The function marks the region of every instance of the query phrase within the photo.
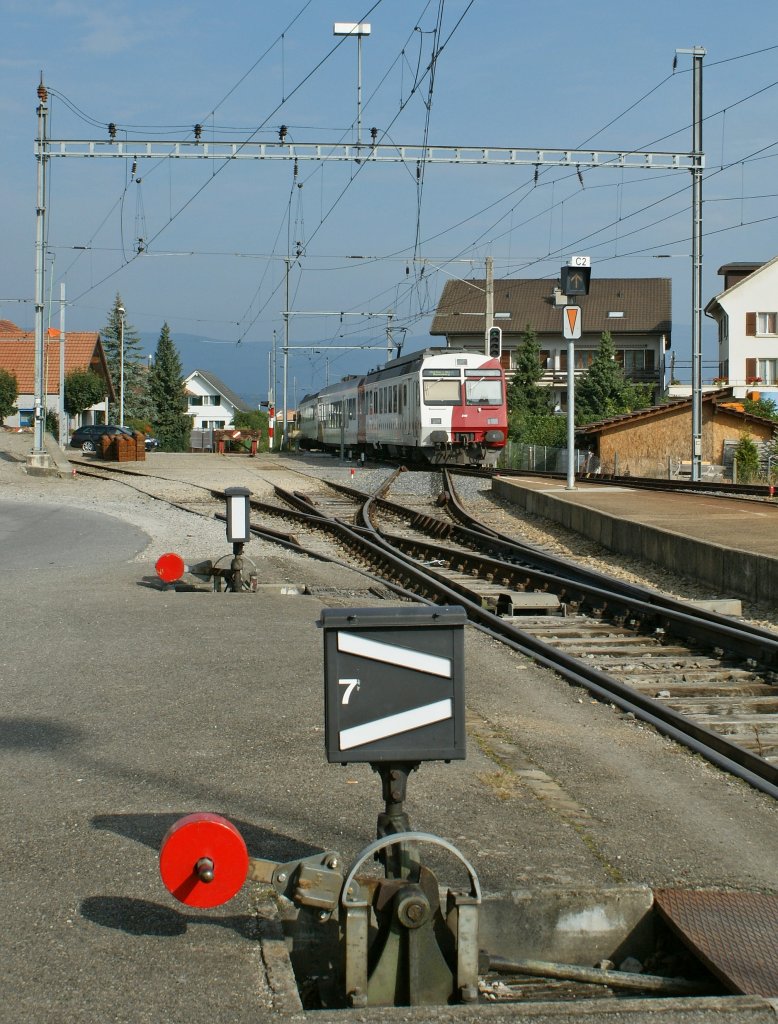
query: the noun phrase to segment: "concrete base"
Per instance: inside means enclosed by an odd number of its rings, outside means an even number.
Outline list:
[[[34,451],[27,456],[26,463],[26,471],[29,475],[46,476],[54,476],[58,475],[58,471],[56,467],[52,466],[49,455],[46,451],[38,452]]]

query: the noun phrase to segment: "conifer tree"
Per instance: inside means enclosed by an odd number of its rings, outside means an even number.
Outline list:
[[[615,348],[611,334],[607,331],[601,335],[600,347],[589,368],[575,383],[575,416],[577,424],[585,424],[629,412],[645,404],[645,389],[635,386],[625,377],[623,368],[616,360]]]
[[[507,391],[508,408],[511,413],[525,413],[533,415],[546,415],[550,413],[549,388],[541,387],[539,383],[543,375],[543,368],[540,363],[540,348],[536,332],[527,323],[516,354],[516,366]]]
[[[125,306],[118,292],[106,324],[101,333],[107,363],[116,398],[116,407],[111,413],[111,421],[119,423],[119,413],[122,352],[123,347],[124,381],[124,419],[150,420],[151,407],[148,388],[148,375],[140,337],[135,329],[128,321],[125,312],[123,337],[119,309]]]
[[[179,353],[170,336],[168,325],[165,321],[162,327],[155,354],[153,367],[149,375],[149,386],[152,408],[152,421],[162,449],[166,451],[188,451],[191,427],[191,417],[186,414],[187,402],[183,380],[183,373]]]

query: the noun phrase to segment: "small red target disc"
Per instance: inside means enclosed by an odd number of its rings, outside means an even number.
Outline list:
[[[218,906],[230,900],[240,889],[247,877],[249,858],[245,842],[236,827],[222,816],[206,812],[199,812],[180,818],[169,830],[163,840],[159,860],[160,875],[167,890],[178,900],[186,905],[204,908]],[[206,882],[197,868],[204,860],[212,862],[212,880]]]
[[[186,569],[185,563],[182,557],[174,552],[169,552],[160,556],[155,564],[155,569],[158,576],[164,583],[171,583],[180,579],[183,575]]]

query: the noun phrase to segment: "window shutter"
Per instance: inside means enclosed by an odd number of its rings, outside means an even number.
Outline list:
[[[745,316],[745,333],[747,337],[756,337],[756,312],[747,312]]]
[[[746,358],[746,380],[753,379],[757,376],[757,358]]]
[[[560,352],[560,371],[567,371],[567,352],[568,351],[564,350]]]

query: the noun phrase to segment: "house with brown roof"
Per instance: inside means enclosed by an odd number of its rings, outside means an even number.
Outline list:
[[[666,356],[671,343],[672,313],[670,278],[603,278],[592,276],[589,295],[576,297],[575,304],[581,306],[582,336],[575,344],[575,375],[580,375],[589,367],[599,348],[601,335],[610,331],[616,348],[616,356],[629,380],[652,385],[656,398],[664,390],[669,369]],[[517,351],[527,325],[537,334],[541,350],[541,362],[544,372],[540,384],[553,389],[554,403],[559,409],[566,409],[567,343],[563,337],[563,312],[567,299],[561,294],[558,281],[543,279],[505,279],[493,281],[493,325],[502,328],[502,364],[507,371],[515,368]],[[448,280],[444,288],[429,332],[434,336],[445,336],[447,347],[484,351],[486,326],[485,309],[486,283],[484,279]]]
[[[17,378],[18,394],[15,404],[18,410],[17,415],[4,418],[5,425],[11,427],[33,426],[34,415],[35,383],[35,338],[33,332],[24,331],[9,321],[0,321],[0,368],[13,374]],[[64,375],[77,371],[92,370],[105,381],[109,401],[115,400],[101,339],[98,332],[66,332],[64,346]],[[45,403],[47,410],[59,413],[60,352],[60,331],[50,328],[44,340],[44,355]],[[90,409],[81,417],[84,423],[105,421],[108,401],[103,401]]]
[[[692,419],[692,398],[688,397],[581,426],[576,428],[576,447],[589,450],[599,461],[595,463],[603,474],[661,477],[675,477],[690,470]],[[731,475],[734,450],[743,435],[749,435],[765,456],[778,426],[774,420],[744,412],[744,405],[734,400],[731,387],[705,393],[702,397],[702,459],[704,475],[718,477]]]

